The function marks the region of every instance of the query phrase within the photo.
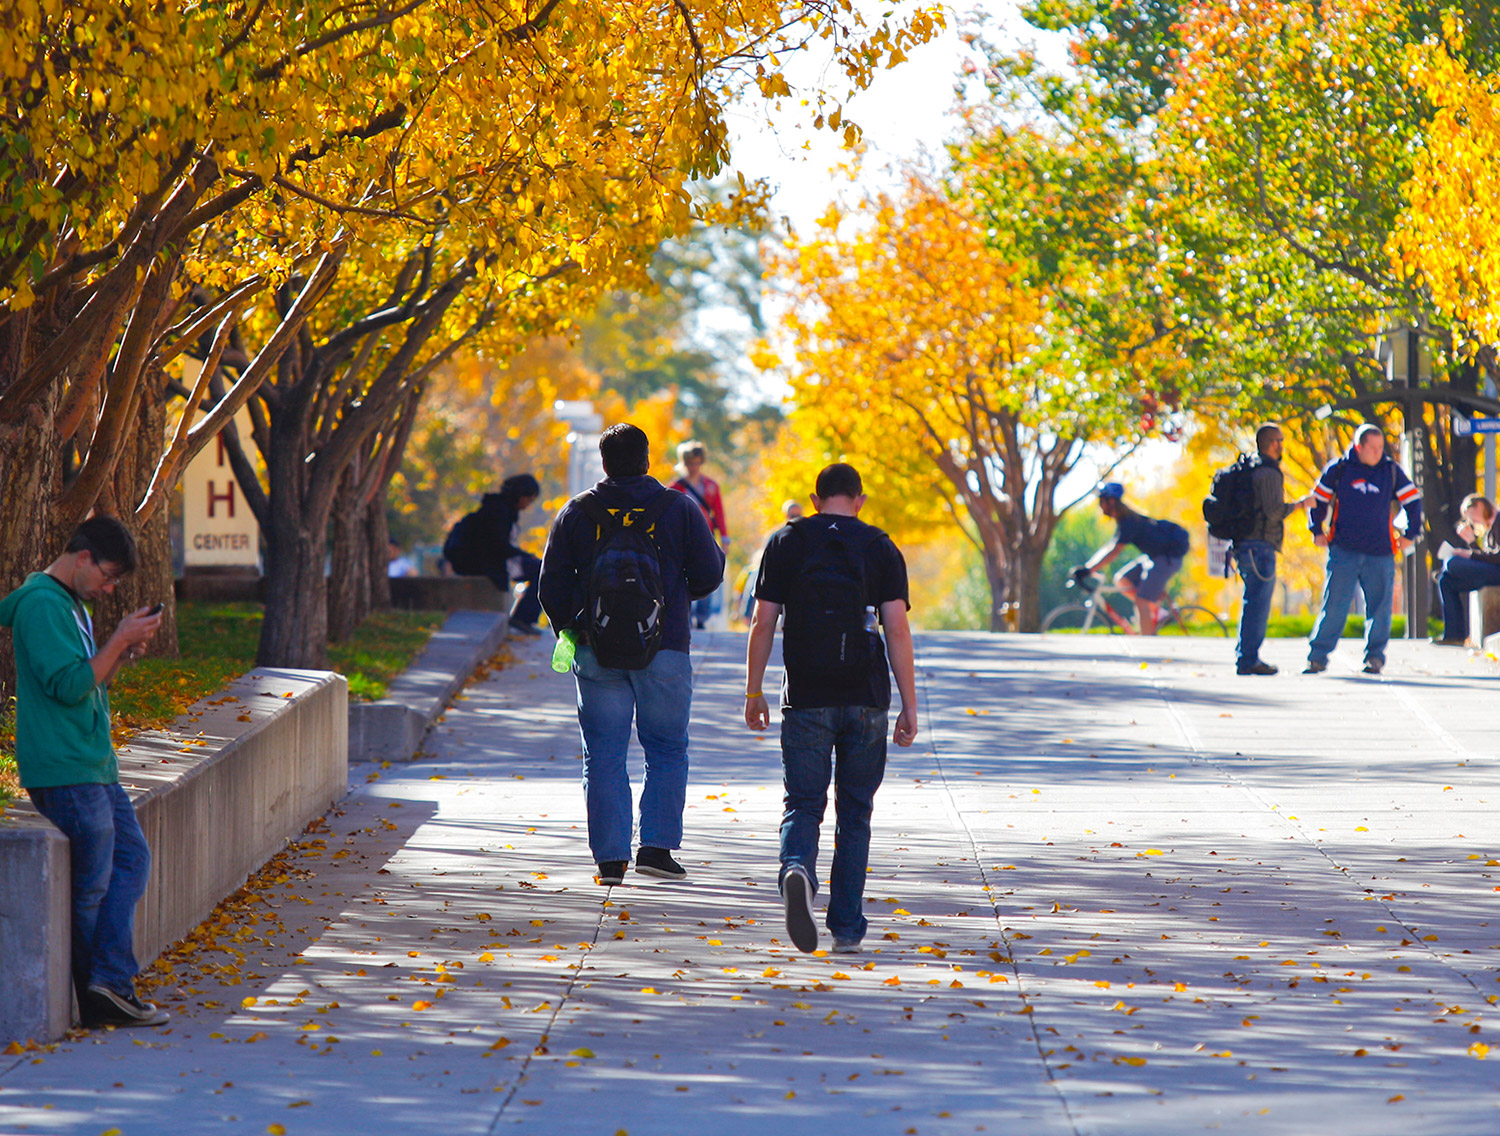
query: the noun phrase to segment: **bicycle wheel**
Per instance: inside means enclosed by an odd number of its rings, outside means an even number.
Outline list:
[[[1162,632],[1189,635],[1207,636],[1218,635],[1224,637],[1229,635],[1229,628],[1215,613],[1204,607],[1197,605],[1187,605],[1176,609],[1174,616],[1161,630]]]
[[[1041,633],[1064,633],[1075,634],[1083,631],[1090,614],[1090,609],[1080,603],[1060,605],[1045,616],[1041,625]]]

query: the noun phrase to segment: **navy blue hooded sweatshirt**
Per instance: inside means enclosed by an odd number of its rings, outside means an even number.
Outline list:
[[[1315,537],[1323,531],[1325,519],[1331,544],[1350,551],[1372,555],[1393,555],[1397,550],[1397,535],[1393,522],[1393,504],[1405,510],[1407,524],[1403,535],[1414,541],[1420,536],[1422,515],[1419,491],[1399,465],[1389,456],[1384,456],[1372,467],[1361,462],[1352,445],[1345,455],[1330,462],[1324,469],[1313,491],[1315,502],[1309,517],[1309,529]]]
[[[661,491],[669,492],[672,499],[651,532],[657,546],[665,595],[662,649],[687,652],[690,647],[690,601],[712,594],[722,582],[725,558],[698,505],[686,495],[667,490],[653,477],[645,475],[603,479],[593,489],[608,510],[641,508]],[[542,605],[555,632],[577,626],[585,607],[588,579],[599,534],[597,525],[574,500],[563,506],[554,521],[542,560],[539,590]]]

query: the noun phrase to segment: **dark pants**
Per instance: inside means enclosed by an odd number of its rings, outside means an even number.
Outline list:
[[[27,790],[35,808],[69,838],[71,862],[71,952],[73,980],[81,1000],[88,984],[97,983],[123,993],[133,992],[133,980],[139,969],[133,950],[134,911],[147,886],[151,855],[126,791],[118,783],[74,785]]]
[[[1277,553],[1273,545],[1265,541],[1236,541],[1234,550],[1236,562],[1244,584],[1244,590],[1236,654],[1237,670],[1247,670],[1259,661],[1259,651],[1265,638],[1275,586]]]
[[[819,830],[826,808],[830,780],[835,788],[836,828],[826,923],[835,940],[862,940],[868,925],[862,909],[874,794],[882,782],[886,762],[888,710],[859,706],[782,710],[781,734],[784,783],[784,811],[780,834],[782,874],[793,864],[803,866],[816,889]]]
[[[1468,634],[1468,616],[1467,593],[1486,586],[1500,585],[1500,565],[1456,556],[1446,561],[1437,578],[1442,603],[1444,623],[1443,637],[1447,639],[1466,639]]]
[[[514,560],[519,560],[518,573],[513,576],[508,567],[503,567],[500,571],[488,573],[488,577],[498,590],[509,592],[512,582],[528,585],[514,601],[510,614],[510,623],[516,624],[534,625],[540,616],[542,610],[538,584],[542,560],[528,553],[523,553]]]

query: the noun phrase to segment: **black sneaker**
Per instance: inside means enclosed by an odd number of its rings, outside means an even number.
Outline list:
[[[1302,672],[1304,674],[1318,674],[1327,670],[1327,661],[1315,661],[1309,660],[1306,666]]]
[[[597,881],[604,886],[614,886],[622,884],[629,861],[602,861],[597,863]]]
[[[85,1028],[98,1028],[104,1026],[160,1026],[170,1022],[170,1015],[153,1004],[140,1000],[134,992],[121,993],[101,984],[93,983],[88,986],[81,1011]]]
[[[635,869],[638,873],[664,879],[681,880],[687,878],[687,871],[671,855],[668,849],[643,846],[638,851],[635,863]]]
[[[1278,673],[1278,667],[1263,661],[1257,661],[1251,665],[1243,667],[1237,667],[1237,674],[1244,675],[1273,675]]]
[[[1369,659],[1362,669],[1362,673],[1374,675],[1378,675],[1383,671],[1384,659]]]
[[[531,637],[539,637],[541,634],[541,630],[537,625],[530,623],[522,623],[514,622],[509,625],[509,633]]]
[[[1439,646],[1447,646],[1462,647],[1467,646],[1467,640],[1463,638],[1434,637],[1430,641],[1432,645]]]
[[[814,889],[813,884],[805,868],[797,863],[788,867],[782,878],[781,887],[784,900],[787,931],[794,945],[803,952],[811,953],[817,949],[818,933],[812,904]]]

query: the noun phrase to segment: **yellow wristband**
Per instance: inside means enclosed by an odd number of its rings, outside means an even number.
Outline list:
[[[746,700],[764,696],[762,691],[757,691],[755,692],[750,692],[745,695]]]

